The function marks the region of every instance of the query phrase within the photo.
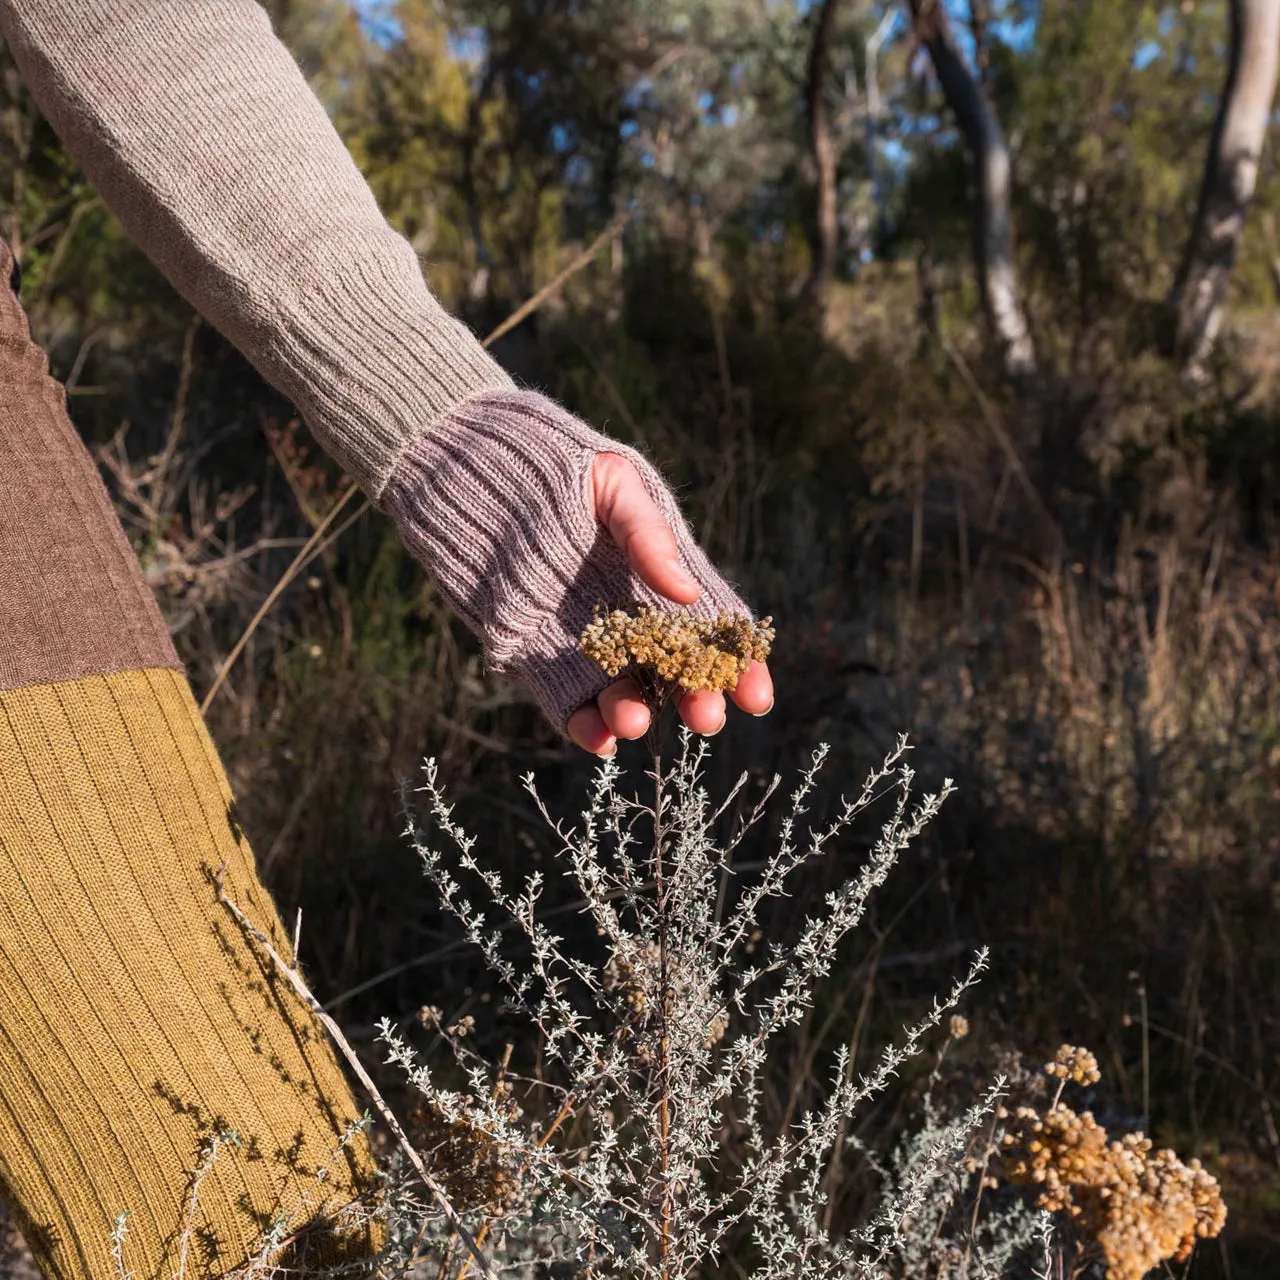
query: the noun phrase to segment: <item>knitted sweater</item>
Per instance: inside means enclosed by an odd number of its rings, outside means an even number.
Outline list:
[[[408,546],[482,641],[490,668],[525,682],[557,727],[606,680],[578,650],[577,639],[599,597],[656,601],[594,519],[587,496],[591,462],[602,449],[630,457],[675,531],[682,561],[702,589],[698,611],[745,608],[701,553],[664,482],[643,457],[595,432],[544,397],[522,390],[429,292],[413,249],[388,224],[321,106],[255,0],[0,0],[0,30],[41,109],[124,225],[178,291],[240,348],[266,379],[296,403],[317,440],[396,522]]]

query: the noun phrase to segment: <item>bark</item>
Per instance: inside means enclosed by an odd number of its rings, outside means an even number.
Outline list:
[[[987,6],[984,0],[970,0],[970,28],[974,42],[975,62],[978,69],[979,82],[985,89],[989,82],[990,72],[989,16]]]
[[[1035,373],[1035,356],[1028,323],[1020,298],[1015,261],[1015,243],[1011,212],[1012,159],[1001,125],[958,48],[940,0],[908,0],[916,36],[927,49],[947,104],[956,118],[971,155],[976,196],[974,216],[975,252],[978,282],[986,321],[1006,377],[1022,383]]]
[[[1232,0],[1230,53],[1226,83],[1212,135],[1193,227],[1167,303],[1165,350],[1187,374],[1202,377],[1204,363],[1212,348],[1221,319],[1221,312],[1254,189],[1276,87],[1280,50],[1280,0]]]
[[[838,0],[824,0],[816,24],[810,53],[806,87],[806,99],[811,149],[816,171],[815,188],[816,216],[812,266],[803,291],[806,297],[820,301],[835,273],[838,248],[838,214],[837,189],[838,151],[833,137],[826,88]]]
[[[472,302],[480,302],[487,294],[492,272],[493,261],[482,225],[480,201],[477,188],[475,162],[480,143],[483,110],[493,92],[494,74],[491,63],[481,83],[469,101],[466,132],[463,139],[461,184],[475,259],[475,268],[468,286],[468,296]]]

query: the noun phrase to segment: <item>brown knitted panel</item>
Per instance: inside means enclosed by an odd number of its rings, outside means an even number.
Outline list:
[[[64,390],[49,376],[45,354],[31,341],[25,312],[10,287],[13,258],[0,241],[0,690],[133,669],[182,667],[94,463],[66,413]]]

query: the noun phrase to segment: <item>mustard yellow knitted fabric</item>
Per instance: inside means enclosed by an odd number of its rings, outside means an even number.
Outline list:
[[[227,891],[288,956],[289,944],[235,818],[227,781],[182,673],[156,667],[0,691],[0,1188],[48,1276],[92,1280],[119,1276],[111,1256],[112,1221],[129,1211],[124,1266],[140,1280],[176,1276],[185,1233],[188,1277],[221,1276],[241,1266],[266,1226],[283,1213],[292,1231],[351,1201],[368,1182],[370,1156],[363,1138],[334,1160],[339,1137],[359,1112],[320,1027],[255,949],[219,900],[213,877],[225,860]],[[374,1233],[348,1224],[319,1234],[312,1259],[325,1262],[369,1252]],[[203,1143],[220,1131],[235,1131],[239,1143],[222,1146],[191,1201]]]

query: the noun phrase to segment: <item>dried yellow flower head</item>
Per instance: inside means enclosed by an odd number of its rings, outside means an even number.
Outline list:
[[[414,1143],[448,1193],[452,1203],[460,1211],[482,1210],[489,1213],[502,1213],[513,1209],[520,1197],[522,1168],[518,1153],[482,1128],[468,1107],[460,1117],[448,1118],[433,1103],[422,1101],[409,1116],[409,1130]],[[512,1098],[512,1086],[504,1080],[495,1087],[494,1096],[504,1109],[509,1120],[517,1119],[521,1111]]]
[[[970,1032],[970,1025],[967,1018],[962,1015],[953,1014],[949,1022],[949,1037],[958,1041],[966,1038]]]
[[[1038,1188],[1037,1206],[1050,1212],[1064,1212],[1085,1241],[1105,1261],[1107,1280],[1140,1280],[1163,1260],[1185,1261],[1198,1238],[1216,1237],[1225,1223],[1226,1210],[1217,1181],[1195,1159],[1185,1164],[1170,1150],[1153,1151],[1151,1140],[1136,1132],[1113,1142],[1089,1112],[1079,1114],[1060,1104],[1041,1117],[1033,1108],[1018,1107],[1015,1124],[1003,1139],[1003,1171],[1011,1184]]]
[[[753,661],[766,661],[775,636],[771,617],[756,622],[744,616],[724,613],[714,620],[677,612],[668,612],[649,605],[610,609],[597,605],[592,621],[581,634],[581,651],[613,678],[629,668],[645,671],[660,683],[686,690],[732,690]]]
[[[1100,1072],[1096,1057],[1089,1049],[1064,1044],[1058,1049],[1053,1061],[1044,1066],[1045,1074],[1063,1081],[1069,1080],[1083,1086],[1091,1086],[1100,1080]]]

